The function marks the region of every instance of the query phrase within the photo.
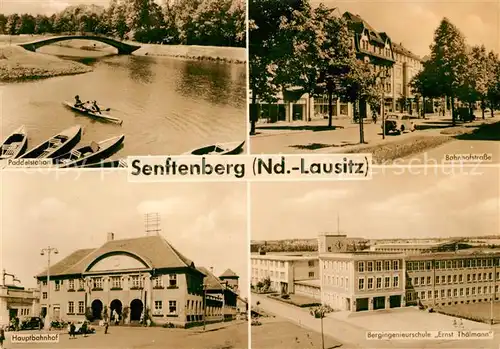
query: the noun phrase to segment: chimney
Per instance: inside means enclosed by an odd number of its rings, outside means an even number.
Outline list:
[[[113,241],[114,239],[114,233],[112,232],[108,232],[107,235],[107,239],[108,243],[109,241]]]

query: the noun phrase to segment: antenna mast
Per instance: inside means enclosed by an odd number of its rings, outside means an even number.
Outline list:
[[[160,214],[158,213],[149,213],[145,214],[145,230],[148,236],[149,235],[158,235],[161,231],[161,223]]]

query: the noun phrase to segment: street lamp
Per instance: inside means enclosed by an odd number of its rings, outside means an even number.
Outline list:
[[[324,340],[323,322],[323,318],[324,318],[327,312],[327,309],[323,306],[321,306],[310,310],[310,314],[316,318],[320,318],[321,328],[321,341],[322,345],[321,348],[324,349],[325,349]]]
[[[58,254],[58,250],[55,248],[49,246],[46,248],[42,249],[40,254],[43,256],[46,254],[47,256],[47,311],[44,325],[45,329],[50,329],[51,323],[50,319],[51,315],[50,316],[51,311],[50,294],[50,267],[51,255],[52,253],[57,254]]]

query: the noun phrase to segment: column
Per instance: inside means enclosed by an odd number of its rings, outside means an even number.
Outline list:
[[[285,102],[285,108],[286,122],[291,122],[293,119],[293,107],[292,103],[288,102]]]
[[[336,103],[336,116],[339,117],[340,117],[341,107],[340,109],[340,104],[341,102],[339,98],[337,98]]]
[[[390,309],[390,296],[386,296],[385,301],[385,309]]]
[[[406,297],[407,296],[403,295],[401,297],[401,307],[405,307],[406,305]]]
[[[373,297],[369,297],[369,306],[368,308],[370,311],[373,310],[374,306],[374,301]]]

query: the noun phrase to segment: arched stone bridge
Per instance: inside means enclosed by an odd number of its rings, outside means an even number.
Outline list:
[[[86,40],[91,40],[101,42],[109,45],[114,47],[118,49],[118,54],[130,54],[139,49],[141,47],[136,45],[132,45],[103,36],[87,35],[69,35],[67,36],[58,36],[46,38],[26,43],[22,43],[18,45],[28,50],[34,52],[40,47],[62,41],[79,39]]]

